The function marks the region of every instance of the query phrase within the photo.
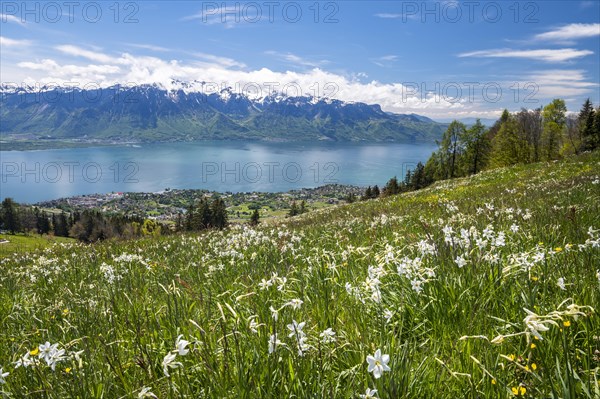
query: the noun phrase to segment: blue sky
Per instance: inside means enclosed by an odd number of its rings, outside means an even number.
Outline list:
[[[20,2],[3,1],[0,11],[0,80],[6,84],[70,84],[107,86],[116,83],[160,83],[169,88],[173,79],[210,82],[200,88],[208,91],[229,86],[256,96],[266,95],[273,90],[334,97],[344,100],[378,103],[389,112],[416,113],[438,119],[476,117],[494,118],[504,109],[536,108],[557,97],[564,98],[570,110],[577,111],[587,96],[597,105],[600,101],[600,1],[357,1],[257,2],[145,1],[135,2]]]

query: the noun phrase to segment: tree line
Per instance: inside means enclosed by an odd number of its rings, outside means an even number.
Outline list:
[[[600,149],[600,107],[595,109],[591,101],[587,99],[578,114],[568,115],[565,103],[562,99],[555,99],[550,104],[533,110],[523,109],[513,114],[506,109],[492,127],[486,128],[479,119],[470,127],[456,120],[451,123],[438,143],[438,147],[425,164],[418,163],[414,170],[409,170],[401,182],[395,177],[391,178],[381,190],[376,186],[367,188],[362,198],[363,200],[415,190],[426,187],[436,181],[472,175],[484,170],[512,165],[554,160],[567,156]]]
[[[209,203],[207,199],[202,199],[195,205],[191,205],[184,216],[179,213],[175,226],[136,216],[128,216],[120,214],[106,214],[97,210],[90,210],[54,213],[48,213],[36,207],[22,205],[9,198],[5,198],[0,207],[0,229],[12,234],[33,232],[41,235],[50,234],[60,237],[70,237],[85,242],[92,242],[115,238],[128,239],[144,236],[156,236],[168,234],[178,231],[199,231],[212,228],[221,229],[227,227],[228,223],[227,209],[224,201],[218,198]]]
[[[176,221],[176,231],[200,231],[213,228],[220,229],[227,227],[228,223],[228,217],[226,205],[223,199],[217,198],[211,201],[205,198],[201,198],[196,204],[191,204],[187,209],[185,217],[179,214]]]

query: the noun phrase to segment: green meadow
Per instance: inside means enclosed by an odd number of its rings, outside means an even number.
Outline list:
[[[378,199],[315,210],[301,216],[270,221],[252,229],[245,224],[199,234],[104,242],[92,245],[64,241],[6,256],[0,260],[0,389],[6,398],[425,398],[600,398],[600,156],[598,152],[558,161],[495,169],[466,178],[437,182],[426,189]]]

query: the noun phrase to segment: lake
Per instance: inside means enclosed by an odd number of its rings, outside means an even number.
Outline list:
[[[119,192],[155,192],[170,188],[204,189],[225,192],[247,192],[251,191],[278,192],[301,188],[311,188],[333,183],[364,186],[377,184],[381,186],[394,175],[401,178],[420,161],[425,162],[436,148],[435,143],[382,143],[370,144],[348,143],[272,143],[222,142],[163,143],[129,146],[59,149],[32,151],[0,151],[1,181],[0,199],[11,197],[18,202],[29,203],[83,194]]]

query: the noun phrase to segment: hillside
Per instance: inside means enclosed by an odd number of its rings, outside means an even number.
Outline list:
[[[41,396],[52,398],[72,397],[247,398],[335,398],[370,397],[374,388],[378,398],[598,398],[600,394],[600,321],[597,313],[600,297],[600,156],[599,152],[565,160],[498,169],[462,179],[440,182],[417,192],[325,209],[255,229],[240,227],[203,234],[93,245],[67,244],[1,261],[0,290],[0,364],[4,390],[14,397]]]
[[[207,93],[192,90],[186,85],[168,90],[158,85],[141,85],[132,87],[118,86],[94,90],[54,87],[40,89],[0,86],[0,134],[8,143],[9,148],[19,148],[18,143],[24,140],[60,141],[71,144],[75,142],[116,143],[205,140],[242,140],[293,141],[324,140],[329,141],[371,141],[378,142],[401,141],[433,141],[440,137],[446,126],[417,115],[392,114],[382,111],[381,106],[345,102],[329,98],[301,97],[289,97],[274,93],[262,98],[251,98],[226,88],[217,93]]]

